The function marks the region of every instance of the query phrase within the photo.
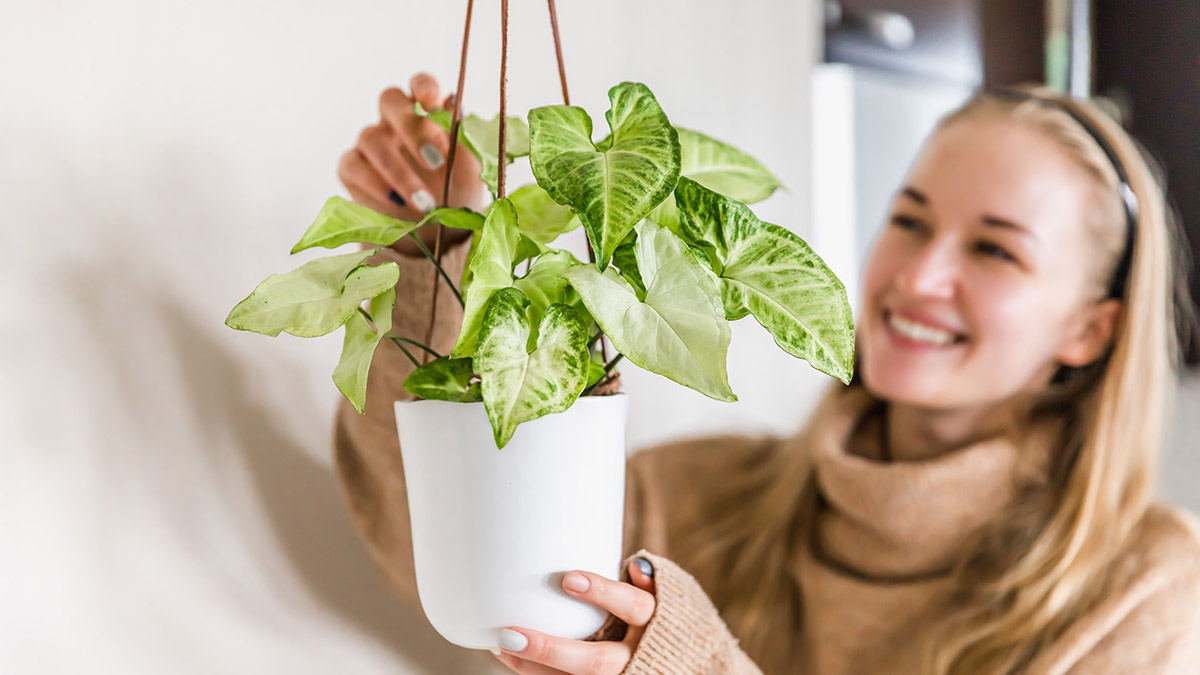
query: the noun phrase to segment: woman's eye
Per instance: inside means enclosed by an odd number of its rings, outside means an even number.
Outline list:
[[[1003,248],[990,242],[981,242],[977,244],[977,249],[984,255],[1001,260],[1016,262],[1016,258]]]
[[[910,216],[900,215],[896,215],[892,217],[892,223],[904,229],[918,231],[924,229],[924,224],[919,220]]]

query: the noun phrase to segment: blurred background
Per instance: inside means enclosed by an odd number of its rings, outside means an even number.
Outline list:
[[[205,2],[47,0],[36,3],[5,2],[0,32],[0,197],[5,264],[1,267],[0,440],[0,673],[456,673],[493,671],[492,656],[453,648],[383,588],[353,531],[331,462],[332,417],[338,394],[329,378],[342,346],[338,336],[309,340],[235,332],[222,325],[228,310],[270,273],[285,271],[320,253],[286,254],[330,194],[343,194],[335,164],[363,127],[376,121],[378,93],[424,69],[453,87],[466,2],[347,0],[337,3]],[[755,210],[807,238],[856,293],[859,264],[897,184],[934,121],[982,84],[1041,81],[1114,99],[1134,132],[1161,158],[1196,250],[1200,228],[1200,5],[1166,0],[848,0],[837,4],[805,0],[561,0],[558,11],[572,101],[601,119],[610,85],[629,79],[648,83],[674,123],[704,131],[752,154],[777,173],[787,187]],[[748,320],[735,325],[729,368],[739,404],[721,404],[627,366],[631,452],[668,438],[724,431],[787,433],[801,425],[827,379],[776,349],[766,333]],[[510,32],[510,111],[561,101],[546,6],[541,0],[513,0]],[[1193,374],[1179,392],[1180,413],[1163,470],[1162,497],[1200,511],[1200,381]],[[498,2],[477,1],[463,110],[490,116],[498,110]],[[523,164],[509,174],[513,186],[532,179]]]

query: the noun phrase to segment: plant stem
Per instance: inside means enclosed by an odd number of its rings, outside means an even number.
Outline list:
[[[465,306],[462,296],[434,254],[420,239],[414,232],[407,235],[412,238],[423,254],[431,261],[445,281],[461,306]]]
[[[603,376],[595,383],[591,386],[586,388],[580,395],[581,397],[589,395],[594,389],[606,383],[611,379],[609,375],[614,367],[623,359],[623,354],[618,353],[614,358],[605,365],[604,370],[605,375]]]
[[[406,355],[416,368],[420,368],[422,364],[418,361],[412,353],[405,347],[403,343],[397,340],[392,336],[387,336],[391,338],[393,343]]]
[[[442,358],[443,355],[422,343],[411,338],[392,333],[387,336],[395,342],[397,340],[402,341],[417,347],[423,350],[435,358]]]

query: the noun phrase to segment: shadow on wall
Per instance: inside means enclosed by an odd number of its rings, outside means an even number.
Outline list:
[[[317,616],[308,630],[332,640],[345,638],[344,631],[321,631],[321,626],[347,626],[421,672],[479,672],[487,653],[467,652],[444,641],[420,614],[384,588],[354,531],[334,472],[305,453],[305,447],[331,448],[335,388],[328,388],[329,406],[309,412],[312,418],[328,419],[329,436],[318,441],[301,441],[281,422],[282,416],[254,396],[253,371],[242,354],[228,345],[237,336],[216,318],[204,315],[185,299],[180,274],[218,279],[216,269],[181,270],[180,265],[222,267],[194,250],[170,261],[168,256],[144,256],[148,244],[124,245],[119,240],[157,232],[161,215],[146,207],[144,195],[169,195],[170,213],[188,214],[171,225],[177,232],[205,232],[204,224],[227,215],[212,212],[216,200],[195,187],[231,168],[232,161],[213,163],[213,156],[195,157],[195,144],[169,152],[159,147],[144,170],[125,192],[100,193],[94,182],[85,203],[96,246],[84,260],[64,266],[53,282],[62,305],[56,310],[86,326],[86,349],[67,358],[89,358],[92,380],[82,385],[118,399],[101,404],[112,419],[110,433],[96,438],[98,491],[124,483],[147,495],[160,534],[178,554],[165,552],[158,563],[182,568],[173,573],[187,585],[210,586],[227,611],[258,624],[265,639],[278,617]],[[270,377],[285,378],[288,391],[302,391],[304,366],[274,370]],[[270,570],[288,567],[305,588],[288,598],[287,580],[269,579]],[[253,523],[264,515],[275,542],[267,542]],[[108,521],[100,526],[117,535],[125,523]],[[154,411],[154,429],[146,428],[146,411]],[[216,633],[244,628],[205,626]],[[210,240],[199,247],[220,250],[220,244]],[[191,279],[191,291],[206,287]]]

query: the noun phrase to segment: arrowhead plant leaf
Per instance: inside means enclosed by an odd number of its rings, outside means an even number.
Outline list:
[[[568,206],[579,218],[594,249],[600,270],[605,269],[616,247],[634,226],[669,195],[678,179],[680,168],[680,148],[677,134],[648,88],[643,84],[626,82],[609,89],[611,108],[606,114],[612,140],[599,146],[591,141],[592,120],[582,108],[567,106],[545,106],[530,111],[531,167],[539,185],[558,203]]]
[[[469,258],[464,276],[464,316],[461,331],[451,353],[453,357],[468,357],[474,353],[484,313],[493,294],[500,289],[511,287],[514,281],[512,271],[521,241],[515,211],[508,199],[498,199],[490,206]]]
[[[851,309],[843,284],[802,239],[782,227],[760,221],[745,204],[716,193],[684,177],[676,189],[675,195],[681,214],[681,226],[685,237],[714,256],[728,319],[742,318],[748,311],[772,335],[779,346],[790,354],[805,359],[815,368],[846,383],[852,376],[854,340]]]
[[[327,334],[345,324],[364,301],[373,298],[396,285],[400,270],[394,262],[372,267],[363,262],[380,249],[368,250],[321,258],[311,261],[288,273],[272,275],[256,287],[254,291],[231,310],[225,322],[231,328],[251,331],[274,337],[282,331],[298,337],[316,337]]]
[[[562,234],[580,226],[580,221],[568,207],[558,204],[538,184],[530,184],[521,187],[508,197],[516,210],[521,233],[533,241],[545,245],[550,244]]]
[[[403,386],[410,393],[420,398],[456,402],[474,402],[482,400],[479,382],[471,382],[473,374],[472,358],[460,358],[440,357],[414,370],[405,380]]]
[[[481,377],[481,386],[484,403],[493,431],[497,448],[503,448],[511,438],[518,424],[561,411],[568,409],[585,387],[589,370],[588,333],[583,321],[573,309],[563,304],[551,305],[541,319],[535,348],[531,352],[527,346],[531,327],[528,315],[529,300],[518,290],[510,288],[496,292],[488,306],[481,329],[478,350],[474,357],[475,368]]]
[[[346,397],[360,414],[364,412],[367,389],[367,379],[373,356],[381,339],[390,332],[392,324],[392,311],[397,297],[394,286],[371,300],[370,314],[375,325],[373,329],[361,312],[355,311],[345,325],[345,332],[341,356],[332,376],[336,386]]]
[[[381,214],[369,208],[334,195],[328,199],[314,222],[291,250],[292,254],[314,247],[336,248],[348,243],[363,243],[380,246],[389,246],[417,228],[421,223],[408,222]]]
[[[701,133],[685,129],[677,129],[681,147],[681,175],[691,179],[716,192],[744,203],[751,204],[767,198],[778,188],[782,186],[779,180],[759,162],[747,154],[729,145]]]
[[[731,332],[725,317],[715,277],[701,266],[680,238],[657,224],[646,221],[637,226],[636,256],[638,269],[646,287],[645,298],[640,300],[636,290],[612,268],[599,273],[591,264],[572,267],[563,273],[580,295],[584,303],[618,351],[636,365],[669,378],[717,400],[734,401],[736,397],[728,385],[726,362]]]

